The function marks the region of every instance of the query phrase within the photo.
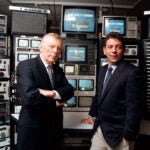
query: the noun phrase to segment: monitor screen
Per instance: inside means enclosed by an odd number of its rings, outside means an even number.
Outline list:
[[[65,48],[65,60],[66,62],[79,63],[84,63],[87,61],[87,57],[86,59],[87,55],[87,46],[81,45],[82,46],[78,45],[66,45]]]
[[[75,74],[75,66],[73,65],[65,65],[64,71],[65,69],[65,74]]]
[[[104,37],[109,33],[112,32],[117,32],[121,34],[122,36],[126,36],[126,17],[109,16],[103,16],[103,26],[102,33]]]
[[[64,105],[64,107],[76,107],[77,105],[77,97],[75,96],[73,97],[67,101],[66,102]]]
[[[79,79],[78,82],[78,90],[81,91],[93,91],[94,89],[94,80],[92,79]]]
[[[92,7],[76,6],[63,6],[62,19],[62,32],[68,32],[91,33],[95,33],[96,31],[96,7]]]
[[[81,107],[90,107],[92,103],[93,97],[91,96],[79,96],[78,99],[78,106]]]
[[[41,40],[31,40],[31,48],[39,48],[39,43],[40,45]]]
[[[80,75],[83,75],[88,73],[89,71],[90,73],[90,65],[80,65],[79,69]]]
[[[7,37],[0,36],[0,55],[7,55],[7,51],[8,53],[7,48]]]
[[[18,39],[18,47],[29,47],[29,40],[27,39]]]
[[[67,79],[69,83],[73,86],[76,91],[77,88],[77,80],[75,79]]]
[[[24,60],[29,59],[29,54],[27,54],[19,53],[17,59],[19,62]]]
[[[40,54],[30,54],[30,58],[34,58],[38,56]]]

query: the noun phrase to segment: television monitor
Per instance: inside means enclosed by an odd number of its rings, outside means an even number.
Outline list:
[[[31,48],[39,48],[39,43],[40,45],[41,40],[37,40],[33,39],[35,40],[32,39],[30,44]]]
[[[0,37],[0,55],[7,55],[8,52],[7,47],[7,37],[1,36]]]
[[[108,33],[113,32],[117,32],[121,34],[122,36],[126,36],[127,28],[126,26],[127,22],[127,18],[124,16],[103,16],[102,32],[102,36],[105,37]]]
[[[81,91],[93,91],[94,89],[94,80],[92,79],[79,79],[78,82],[78,90]]]
[[[77,105],[77,98],[78,97],[74,96],[67,101],[66,102],[64,105],[64,107],[76,107]]]
[[[29,54],[19,53],[17,57],[18,62],[28,59],[29,59]]]
[[[87,61],[87,46],[85,45],[65,45],[65,60],[66,62],[75,63],[86,63]]]
[[[46,33],[47,27],[47,14],[41,13],[32,12],[22,11],[14,11],[16,10],[12,11],[12,15],[11,28],[11,33],[14,34],[19,34],[23,35],[22,34],[26,35],[30,34],[31,35],[42,35],[42,36]]]
[[[18,45],[16,46],[21,47],[25,48],[23,47],[29,47],[29,39],[18,39]]]
[[[90,107],[92,103],[93,97],[91,96],[79,96],[78,99],[78,107]]]
[[[89,74],[90,70],[90,65],[80,65],[79,68],[79,74],[82,75],[87,75],[88,72]]]
[[[72,33],[76,34],[85,33],[92,33],[96,34],[96,7],[80,6],[63,6],[62,11],[62,17],[61,24],[62,22],[61,31],[63,33]]]
[[[40,54],[30,54],[30,58],[34,58],[38,56]]]
[[[69,83],[73,86],[76,91],[77,88],[77,80],[75,79],[68,79],[70,78],[67,79]]]
[[[67,74],[75,74],[75,66],[73,65],[65,65],[64,70],[66,75]]]

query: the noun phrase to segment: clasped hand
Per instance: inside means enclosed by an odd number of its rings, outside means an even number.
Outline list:
[[[40,94],[41,94],[47,97],[54,99],[56,95],[55,91],[53,90],[49,90],[39,89]],[[63,106],[65,102],[57,102],[56,100],[56,107],[58,107]]]

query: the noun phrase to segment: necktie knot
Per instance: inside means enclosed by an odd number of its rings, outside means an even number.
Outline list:
[[[48,65],[50,66],[47,66],[48,71],[49,70],[52,69],[52,66]]]
[[[114,68],[110,67],[108,69],[108,73],[111,73],[113,69]]]

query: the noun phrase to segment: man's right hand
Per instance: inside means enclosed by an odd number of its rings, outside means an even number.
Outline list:
[[[94,119],[92,117],[88,117],[88,118],[81,119],[81,123],[88,124],[94,124]]]

